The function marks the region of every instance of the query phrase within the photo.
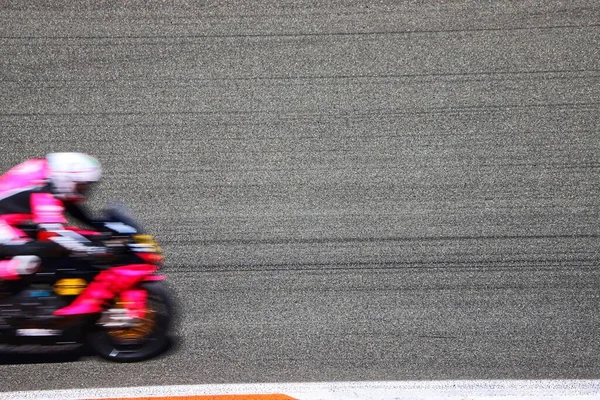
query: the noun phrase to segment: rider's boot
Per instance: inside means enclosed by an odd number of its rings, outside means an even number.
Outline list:
[[[107,302],[115,298],[116,295],[134,287],[138,283],[155,270],[155,267],[148,267],[144,265],[138,265],[136,269],[131,266],[116,267],[100,272],[93,281],[89,283],[85,290],[69,305],[54,312],[54,315],[61,316],[88,314],[100,312],[103,310]]]

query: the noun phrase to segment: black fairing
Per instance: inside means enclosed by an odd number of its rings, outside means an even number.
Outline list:
[[[133,217],[133,213],[122,203],[118,202],[111,202],[109,209],[104,210],[105,218],[107,222],[119,222],[129,226],[135,229],[137,233],[141,233],[145,231],[139,222]]]

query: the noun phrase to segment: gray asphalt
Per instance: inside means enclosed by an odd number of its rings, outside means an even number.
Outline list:
[[[163,358],[132,365],[115,365],[86,355],[78,360],[0,365],[1,391],[37,389],[210,383],[343,380],[600,378],[599,340],[600,134],[600,6],[594,1],[531,1],[397,2],[315,1],[168,2],[48,1],[43,5],[18,0],[0,2],[0,170],[30,157],[58,150],[86,151],[101,158],[107,173],[91,204],[98,208],[113,198],[127,203],[161,242],[167,257],[165,271],[182,307],[182,318],[176,332],[179,345]]]

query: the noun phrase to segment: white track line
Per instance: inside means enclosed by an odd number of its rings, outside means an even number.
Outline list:
[[[418,381],[298,383],[248,384],[195,385],[175,386],[157,386],[120,388],[56,390],[50,391],[0,392],[0,399],[34,399],[59,400],[174,396],[245,394],[284,394],[300,400],[460,400],[498,399],[509,400],[558,399],[581,400],[600,399],[600,380],[519,380],[505,381],[495,380],[487,381]]]

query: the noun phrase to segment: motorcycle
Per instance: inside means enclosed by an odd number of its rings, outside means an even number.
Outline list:
[[[97,355],[106,359],[119,362],[132,362],[144,360],[160,354],[168,347],[170,330],[174,312],[172,296],[165,284],[165,276],[157,274],[163,259],[161,251],[153,237],[146,233],[124,206],[115,203],[107,210],[98,230],[85,230],[74,227],[66,227],[66,235],[86,243],[101,243],[114,251],[109,263],[73,257],[50,257],[42,259],[42,268],[37,272],[14,281],[1,281],[0,286],[0,353],[50,353],[76,350],[87,344]]]

